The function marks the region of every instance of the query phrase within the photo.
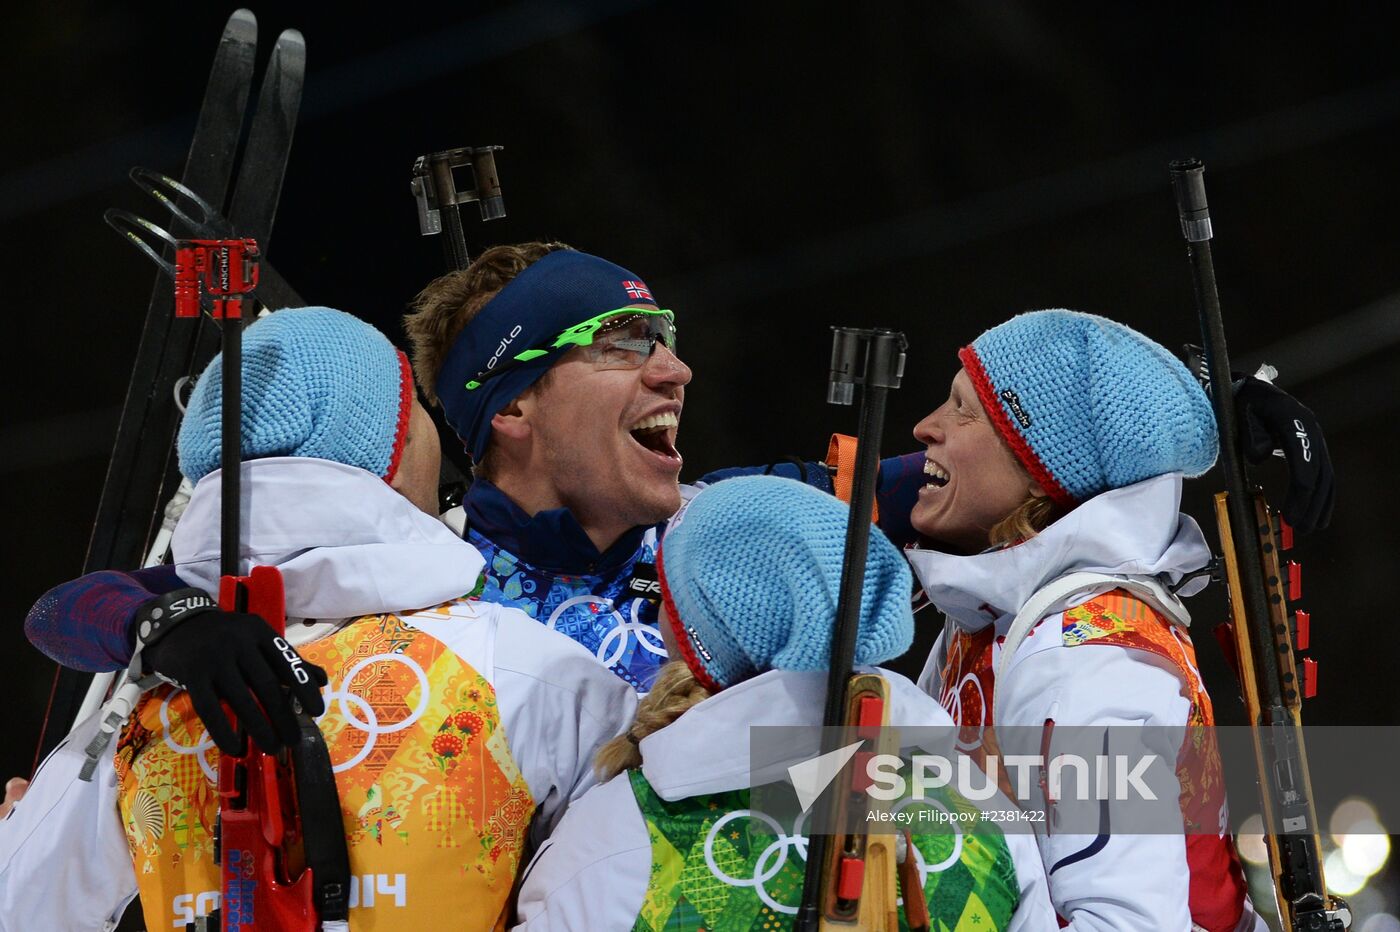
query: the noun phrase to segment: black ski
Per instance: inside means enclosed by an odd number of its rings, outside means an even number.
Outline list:
[[[305,42],[297,30],[285,30],[275,45],[263,81],[236,184],[229,190],[253,80],[256,49],[256,20],[252,12],[241,8],[230,17],[220,40],[185,167],[182,183],[220,211],[227,203],[229,218],[245,235],[255,237],[266,254],[304,84]],[[216,327],[209,321],[173,327],[173,289],[164,271],[157,275],[83,572],[112,568],[129,569],[139,566],[162,516],[164,504],[180,480],[172,448],[180,417],[173,399],[178,380],[199,371],[217,350]],[[90,677],[60,668],[40,739],[40,758],[55,746],[72,723]],[[270,308],[302,303],[294,291],[276,273],[260,287],[258,298]],[[169,230],[175,238],[208,234],[183,223],[176,211]]]
[[[260,86],[258,100],[229,204],[227,226],[215,222],[209,233],[215,238],[250,237],[257,241],[261,255],[261,279],[255,295],[259,304],[271,310],[304,305],[300,297],[267,260],[273,224],[290,153],[304,85],[307,44],[298,29],[286,29],[278,36]],[[217,351],[217,330],[207,318],[202,319],[192,375],[198,373]],[[257,318],[253,313],[245,316],[245,326]]]
[[[290,153],[304,85],[306,46],[302,33],[288,28],[277,39],[261,84],[259,95],[228,214],[236,236],[255,238],[265,265],[269,250],[271,233]],[[301,300],[279,276],[276,289],[264,280],[256,292],[260,303],[270,309],[302,305]]]
[[[139,566],[156,515],[164,499],[162,494],[168,460],[166,454],[178,424],[178,412],[170,402],[176,381],[188,372],[193,344],[188,327],[173,327],[173,291],[164,275],[157,275],[83,571]],[[234,159],[252,84],[256,46],[256,21],[251,11],[240,9],[231,16],[220,41],[181,182],[215,205],[225,202],[234,170]],[[192,233],[177,224],[172,231],[176,237]]]
[[[137,568],[163,501],[171,464],[170,448],[178,422],[177,411],[171,400],[176,381],[188,372],[195,336],[189,327],[173,327],[173,291],[163,273],[157,273],[84,565],[84,573],[111,568]],[[233,172],[236,149],[252,84],[256,50],[256,19],[249,10],[240,9],[230,16],[219,42],[182,176],[184,183],[214,203],[224,202]],[[39,759],[48,753],[72,725],[90,676],[60,667],[40,736]]]

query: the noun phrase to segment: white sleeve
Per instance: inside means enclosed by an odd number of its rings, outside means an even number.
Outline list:
[[[40,767],[23,798],[0,825],[0,932],[24,932],[35,929],[74,932],[114,928],[126,906],[137,894],[136,878],[117,806],[118,787],[110,749],[105,753],[91,783],[78,780],[86,744],[96,732],[99,718],[97,713],[78,725]]]
[[[1008,932],[1039,932],[1056,929],[1058,925],[1055,912],[1050,899],[1044,866],[1034,837],[1030,834],[1008,831],[1004,836],[1014,863],[1020,895],[1019,903],[1007,928]]]
[[[633,928],[640,914],[650,878],[652,862],[650,838],[626,773],[588,792],[572,806],[523,872],[517,910],[519,925],[514,928],[531,932],[622,932]]]
[[[1175,765],[1180,746],[1167,747],[1173,730],[1185,726],[1191,704],[1182,694],[1182,680],[1164,661],[1149,653],[1111,645],[1091,645],[1036,650],[1018,658],[998,688],[1002,753],[1039,754],[1037,735],[1049,719],[1059,728],[1078,726],[1159,726],[1144,732],[1153,752]],[[1054,907],[1075,932],[1184,932],[1192,927],[1188,904],[1190,880],[1184,834],[1117,834],[1109,831],[1098,834],[1041,834],[1037,836]],[[1174,800],[1179,794],[1174,782],[1168,787]]]
[[[502,609],[494,649],[494,677],[504,730],[512,752],[537,806],[532,834],[540,841],[551,831],[571,801],[577,799],[597,783],[592,764],[601,747],[632,724],[637,701],[635,692],[578,643],[513,609]]]

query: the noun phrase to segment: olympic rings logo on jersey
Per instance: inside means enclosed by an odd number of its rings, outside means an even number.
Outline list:
[[[179,744],[170,737],[173,730],[169,714],[169,706],[172,699],[183,694],[184,690],[172,690],[163,699],[157,710],[162,727],[161,737],[163,742],[170,750],[179,755],[194,755],[201,770],[210,783],[217,783],[217,774],[207,756],[207,752],[215,746],[211,737],[206,732],[199,732],[199,739],[192,745]],[[197,732],[188,726],[201,723],[191,710],[190,717],[185,720],[186,732],[193,738]]]
[[[616,608],[613,599],[591,594],[585,594],[567,599],[555,608],[546,622],[546,626],[556,631],[560,620],[567,610],[576,606],[597,606],[601,609],[606,609],[616,623],[601,640],[594,656],[606,667],[612,668],[625,657],[632,638],[643,649],[663,659],[667,656],[658,628],[639,618],[638,611],[644,600],[640,599],[631,599],[629,607],[630,620],[625,620]]]
[[[982,682],[974,671],[966,674],[954,685],[944,685],[937,699],[960,729],[956,743],[957,748],[964,752],[974,751],[983,745],[989,710]],[[956,671],[962,667],[964,639],[956,637],[944,664],[945,671]],[[976,703],[975,711],[964,707],[963,692],[970,687],[969,699],[975,693]],[[974,736],[971,740],[963,739],[963,733],[971,731]]]
[[[757,809],[741,809],[728,812],[713,823],[706,835],[703,850],[706,865],[715,878],[732,887],[750,887],[764,904],[775,912],[790,915],[798,913],[798,906],[778,903],[766,889],[766,883],[776,877],[786,864],[790,851],[805,864],[807,856],[807,838],[802,831],[808,813],[804,812],[797,818],[789,834],[775,818]],[[725,872],[715,860],[714,845],[724,828],[734,821],[745,817],[765,824],[775,838],[757,857],[751,877],[735,877]],[[950,817],[943,823],[952,827],[954,833],[952,850],[943,860],[930,865],[917,845],[911,845],[921,885],[926,888],[930,876],[945,871],[960,861],[964,847],[964,835],[949,809],[937,800],[906,798],[896,805],[894,811],[901,812],[915,805],[937,808]]]
[[[363,658],[347,670],[338,687],[333,680],[322,690],[326,711],[314,721],[319,725],[332,710],[334,702],[346,724],[368,736],[363,746],[349,759],[332,767],[334,774],[349,770],[366,759],[373,750],[378,736],[403,730],[417,722],[428,710],[431,700],[431,689],[427,674],[415,660],[405,655],[386,653]],[[380,726],[374,707],[363,696],[351,691],[350,686],[361,673],[372,665],[381,662],[401,663],[408,667],[418,680],[419,704],[406,718],[388,725]],[[217,774],[206,754],[215,744],[205,731],[200,730],[198,740],[193,744],[181,744],[173,740],[169,708],[170,701],[182,692],[177,690],[165,696],[158,709],[162,730],[162,740],[175,754],[194,755],[203,773],[211,783],[217,783]],[[358,709],[363,719],[357,717],[351,709]],[[198,719],[189,719],[185,725],[193,724]],[[187,730],[191,738],[195,736],[194,730]]]
[[[807,855],[807,837],[801,832],[807,813],[799,815],[790,834],[784,832],[777,820],[762,811],[754,809],[742,809],[729,812],[713,823],[705,839],[703,850],[706,865],[714,877],[727,885],[735,887],[751,887],[762,902],[774,912],[790,915],[798,914],[798,906],[779,903],[768,893],[765,884],[776,876],[787,863],[790,848],[805,863]],[[776,837],[760,854],[755,863],[753,874],[750,878],[736,878],[726,873],[715,860],[714,844],[721,830],[730,823],[744,817],[760,821],[770,828]]]
[[[426,673],[414,659],[403,654],[387,653],[363,658],[349,669],[337,688],[332,680],[323,690],[326,712],[315,720],[318,725],[331,712],[333,699],[338,704],[339,712],[346,724],[369,735],[363,747],[349,759],[332,767],[334,774],[351,769],[367,758],[374,748],[378,736],[403,730],[417,722],[427,712],[432,700],[431,684]],[[418,680],[419,705],[403,720],[381,727],[374,709],[364,697],[350,691],[350,686],[359,674],[371,665],[380,662],[398,662],[408,667]],[[363,722],[350,712],[351,706],[358,707],[365,716]]]

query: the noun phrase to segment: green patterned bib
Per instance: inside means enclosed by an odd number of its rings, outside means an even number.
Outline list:
[[[749,809],[749,789],[687,798],[670,804],[658,797],[638,769],[628,774],[652,844],[651,877],[634,932],[678,932],[703,929],[709,932],[741,932],[790,929],[800,901],[804,879],[806,839],[767,814]],[[1020,898],[1013,860],[1002,833],[994,824],[975,822],[976,834],[948,831],[913,835],[934,932],[997,932],[1006,928]],[[976,812],[974,805],[947,789],[917,805]]]

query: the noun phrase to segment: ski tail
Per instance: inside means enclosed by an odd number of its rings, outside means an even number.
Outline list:
[[[306,44],[301,32],[288,28],[278,37],[263,78],[228,215],[236,236],[255,238],[265,258],[269,250],[271,233],[290,154],[304,86],[306,59]],[[302,305],[302,299],[278,275],[273,282],[263,279],[256,294],[262,306],[272,309]]]

